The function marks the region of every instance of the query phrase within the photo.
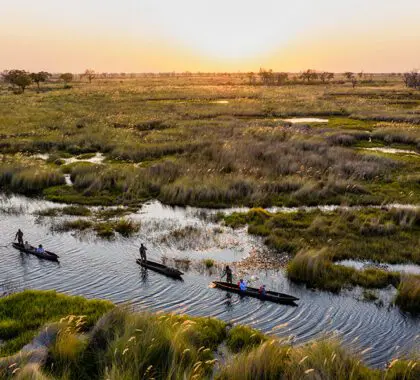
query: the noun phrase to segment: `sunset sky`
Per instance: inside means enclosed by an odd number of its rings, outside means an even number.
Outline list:
[[[259,67],[271,68],[277,71],[298,71],[308,68],[333,71],[398,72],[420,67],[420,0],[295,0],[291,1],[273,0],[86,0],[0,0],[0,70],[18,68],[34,71],[43,70],[54,72],[80,72],[89,67],[101,72],[214,71],[258,71]]]

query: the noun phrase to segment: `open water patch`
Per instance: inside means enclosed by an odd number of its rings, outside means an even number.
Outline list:
[[[373,268],[388,271],[394,272],[398,272],[410,274],[420,275],[420,265],[412,264],[396,264],[380,263],[369,261],[345,260],[335,262],[335,264],[341,265],[359,270],[361,270]]]
[[[293,124],[312,123],[328,123],[329,121],[328,119],[314,118],[307,117],[305,118],[294,118],[282,119],[285,121]]]
[[[418,152],[411,150],[399,149],[387,147],[372,147],[368,148],[363,148],[363,150],[373,151],[378,152],[392,154],[402,154],[411,155],[420,156],[420,155]]]

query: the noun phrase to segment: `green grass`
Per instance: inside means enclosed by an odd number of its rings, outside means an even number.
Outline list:
[[[0,118],[0,152],[4,155],[0,163],[0,183],[11,191],[29,194],[41,194],[53,201],[91,205],[134,205],[151,198],[157,198],[168,204],[225,207],[233,205],[265,206],[274,205],[307,205],[341,203],[352,204],[380,204],[384,202],[420,202],[420,183],[408,180],[409,176],[418,172],[419,164],[408,163],[395,156],[382,156],[355,149],[358,144],[368,144],[369,132],[375,144],[402,145],[418,150],[420,133],[418,114],[420,103],[413,92],[404,88],[399,77],[366,83],[353,91],[339,81],[325,85],[307,85],[294,81],[288,86],[248,86],[245,79],[236,74],[232,79],[216,76],[186,78],[145,78],[98,81],[93,85],[78,83],[67,91],[52,83],[50,90],[40,93],[29,91],[19,97],[0,90],[5,111]],[[108,156],[103,166],[85,163],[62,165],[64,156],[92,157],[98,151]],[[307,126],[290,126],[279,119],[294,116],[321,116],[330,119],[326,124],[311,123]],[[28,154],[50,153],[48,163],[28,159]],[[70,172],[74,186],[55,186],[65,184],[60,172]],[[15,153],[25,154],[25,162],[10,164],[9,159]],[[228,99],[228,104],[217,104],[219,99]]]
[[[395,301],[398,306],[405,310],[416,313],[420,313],[420,276],[410,275],[403,277],[399,287],[397,296]]]
[[[48,350],[47,360],[39,366],[28,363],[28,356],[24,354],[11,359],[0,357],[0,375],[1,379],[74,380],[87,380],[154,379],[158,380],[209,379],[229,380],[242,379],[272,379],[277,378],[294,380],[302,378],[375,380],[388,379],[415,380],[420,374],[418,353],[413,353],[410,358],[394,358],[384,370],[367,368],[355,349],[344,346],[337,340],[322,338],[302,345],[292,346],[285,340],[269,337],[256,330],[240,325],[231,327],[218,319],[159,313],[155,314],[146,312],[138,313],[129,312],[127,308],[114,308],[110,302],[92,300],[62,295],[49,291],[26,291],[0,300],[1,338],[6,340],[6,345],[2,347],[2,355],[12,353],[31,340],[38,330],[47,323],[56,322],[58,330]],[[214,354],[221,347],[226,347],[223,361],[218,362]],[[12,346],[8,345],[17,336],[21,337]]]
[[[63,208],[62,213],[66,215],[79,216],[90,216],[92,213],[89,208],[83,206],[79,206],[75,205],[77,206],[68,206]]]
[[[93,227],[94,225],[92,221],[85,219],[78,219],[76,220],[67,220],[54,226],[54,230],[60,232],[65,232],[75,230],[82,231],[87,230]]]
[[[207,378],[211,373],[216,362],[213,355],[214,350],[225,339],[225,324],[218,320],[207,318],[194,318],[164,314],[158,315],[145,313],[139,314],[131,314],[121,310],[117,310],[106,316],[102,324],[93,330],[89,340],[85,343],[73,334],[67,334],[62,341],[58,340],[50,351],[50,359],[44,368],[44,372],[58,378],[66,374],[69,379],[90,379],[94,378],[123,379],[179,379],[196,375],[196,378]],[[69,340],[74,342],[69,350]]]
[[[72,297],[60,294],[53,291],[35,291],[31,290],[1,298],[0,299],[0,339],[6,341],[0,348],[0,355],[4,356],[16,352],[26,344],[29,343],[43,325],[50,322],[55,322],[68,315],[86,315],[86,320],[85,328],[91,328],[99,317],[114,306],[108,301],[91,300],[87,300],[81,297]]]
[[[366,367],[354,351],[344,348],[338,341],[324,339],[296,347],[290,347],[275,340],[267,341],[250,351],[246,351],[230,359],[222,368],[216,379],[223,380],[284,379],[288,380],[301,379],[310,379],[365,380],[397,379],[414,380],[420,375],[420,371],[415,361],[401,360],[394,360],[386,370],[377,370]]]
[[[226,345],[232,352],[237,353],[243,351],[247,351],[259,345],[267,340],[267,337],[257,330],[244,326],[240,325],[236,325],[230,329],[226,341]]]
[[[383,288],[392,285],[397,287],[400,282],[400,274],[393,272],[388,272],[377,269],[356,270],[356,269],[334,264],[330,259],[330,255],[327,249],[319,250],[300,251],[289,263],[287,269],[287,275],[292,281],[304,283],[310,287],[337,292],[347,285],[360,286],[366,288]]]
[[[132,221],[134,220],[126,219],[118,219],[120,220],[116,221],[113,227],[115,231],[125,237],[128,237],[132,235],[137,232],[140,228],[140,227],[139,223]]]
[[[302,249],[312,248],[319,250],[327,246],[332,261],[348,259],[370,260],[388,263],[420,263],[420,249],[417,242],[420,231],[420,211],[416,209],[382,209],[366,208],[359,210],[339,210],[331,212],[313,211],[302,211],[286,213],[276,213],[272,214],[260,209],[253,209],[246,213],[233,213],[229,215],[221,216],[225,224],[234,228],[247,225],[249,233],[265,237],[265,243],[273,249],[295,253]]]
[[[260,209],[253,209],[246,213],[233,213],[229,215],[219,216],[224,223],[235,228],[248,224],[248,232],[263,237],[268,246],[281,253],[287,253],[293,256],[287,267],[287,275],[293,281],[305,284],[310,287],[337,292],[347,286],[360,286],[364,288],[383,288],[389,285],[399,288],[396,303],[402,310],[418,312],[418,305],[420,301],[420,295],[416,281],[409,276],[411,286],[404,285],[407,280],[402,280],[400,274],[373,268],[359,270],[335,264],[334,262],[347,259],[374,261],[384,263],[413,263],[420,264],[420,251],[418,243],[418,237],[420,233],[420,211],[416,209],[382,209],[366,208],[358,210],[341,210],[330,212],[313,211],[309,212],[276,213],[272,214]]]
[[[65,232],[74,230],[79,231],[94,230],[99,237],[106,238],[113,238],[116,232],[125,237],[128,237],[136,233],[140,228],[140,224],[129,219],[123,219],[106,221],[102,221],[86,219],[77,219],[75,220],[65,220],[53,225],[54,230],[60,232]]]

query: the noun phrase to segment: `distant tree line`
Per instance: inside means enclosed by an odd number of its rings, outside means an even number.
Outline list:
[[[58,75],[53,75],[45,71],[35,72],[28,72],[24,70],[7,70],[0,74],[4,82],[9,83],[13,88],[15,92],[23,93],[27,87],[34,83],[36,84],[38,93],[41,89],[41,84],[50,80],[56,81],[57,79],[62,81],[65,88],[71,88],[70,83],[78,78],[86,78],[90,84],[94,78],[101,78],[120,79],[142,77],[197,77],[216,76],[235,77],[242,78],[247,77],[249,85],[282,86],[280,85],[301,83],[312,84],[320,83],[324,84],[329,83],[335,79],[336,74],[326,71],[318,71],[310,69],[305,70],[296,75],[289,77],[290,74],[285,72],[275,72],[271,69],[260,68],[258,73],[251,72],[245,73],[193,73],[186,71],[181,73],[171,72],[149,73],[97,73],[92,69],[86,69],[83,73],[76,76],[69,72]],[[337,83],[344,83],[343,79],[351,83],[354,89],[358,83],[366,83],[373,82],[373,74],[366,74],[362,71],[356,74],[352,72],[343,72]],[[396,73],[390,73],[391,76],[401,76],[407,88],[420,89],[420,74],[417,70],[413,70],[402,74]]]

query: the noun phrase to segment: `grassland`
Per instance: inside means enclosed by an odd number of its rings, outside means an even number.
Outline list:
[[[87,332],[85,324],[74,323],[80,319],[77,315],[61,319],[56,335],[49,347],[46,360],[39,363],[28,363],[30,355],[26,354],[12,358],[0,358],[0,374],[3,379],[36,379],[40,380],[55,379],[90,379],[212,379],[226,380],[245,379],[271,379],[275,378],[290,379],[306,378],[313,379],[417,379],[420,374],[418,354],[414,352],[411,358],[394,358],[384,370],[367,368],[355,350],[341,345],[338,341],[325,338],[298,346],[291,346],[288,342],[267,336],[246,326],[231,326],[214,318],[195,318],[170,314],[132,313],[124,309],[116,308],[102,317],[96,325]],[[52,304],[52,315],[59,317],[64,310],[73,310],[75,298],[54,294],[61,302]],[[51,301],[51,293],[38,292],[38,301]],[[96,319],[99,313],[98,309],[90,317]],[[19,317],[15,316],[14,323],[21,323]],[[76,308],[75,312],[87,312]],[[23,297],[18,294],[12,297]]]
[[[420,199],[419,156],[394,155],[365,151],[364,147],[387,146],[420,151],[420,93],[402,87],[401,78],[393,76],[363,83],[354,90],[349,84],[339,82],[323,85],[249,86],[243,77],[189,77],[141,78],[122,80],[97,80],[91,84],[75,82],[71,89],[63,89],[61,85],[50,83],[39,94],[32,90],[18,96],[0,87],[0,97],[4,110],[0,116],[0,154],[0,186],[11,191],[32,195],[43,195],[51,200],[84,204],[138,204],[147,199],[156,198],[168,204],[220,207],[235,205],[265,206],[274,205],[306,205],[339,203],[354,204],[380,204],[384,202],[418,203]],[[329,123],[294,125],[281,119],[294,116],[315,116],[329,118]],[[107,159],[101,164],[82,162],[67,164],[62,160],[71,156],[89,160],[95,152],[102,152]],[[74,186],[64,185],[63,173],[69,173]],[[30,155],[49,153],[48,160],[35,159]]]

